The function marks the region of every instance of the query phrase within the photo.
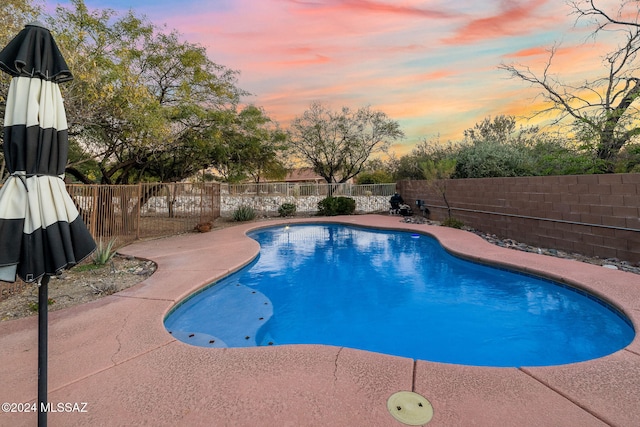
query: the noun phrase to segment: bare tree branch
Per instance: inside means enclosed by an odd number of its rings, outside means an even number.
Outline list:
[[[556,112],[558,115],[554,122],[561,123],[567,118],[573,118],[573,125],[586,130],[580,134],[592,136],[593,141],[581,141],[585,143],[592,143],[598,159],[604,160],[604,172],[613,172],[613,161],[622,147],[632,138],[640,134],[640,128],[634,120],[638,110],[634,106],[640,95],[640,79],[636,77],[639,67],[636,60],[640,47],[640,11],[637,0],[622,0],[617,10],[613,13],[608,12],[599,6],[595,0],[571,0],[566,2],[572,9],[577,21],[587,20],[595,26],[592,37],[603,31],[613,31],[619,33],[622,43],[606,55],[603,61],[606,70],[603,76],[587,81],[580,85],[572,85],[551,77],[551,66],[558,46],[551,47],[549,58],[541,72],[537,73],[527,66],[520,64],[501,64],[499,68],[506,71],[513,77],[521,80],[541,89],[541,95],[549,106],[544,112]]]

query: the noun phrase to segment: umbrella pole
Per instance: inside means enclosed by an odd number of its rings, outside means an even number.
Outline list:
[[[46,427],[47,423],[47,374],[48,368],[47,364],[48,356],[48,285],[50,276],[44,275],[41,280],[39,287],[38,310],[38,427]]]

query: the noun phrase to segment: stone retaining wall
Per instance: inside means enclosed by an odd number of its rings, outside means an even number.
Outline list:
[[[252,195],[238,196],[222,194],[220,211],[222,217],[231,217],[236,209],[241,206],[248,206],[253,208],[257,212],[261,214],[270,216],[277,215],[279,207],[285,203],[295,203],[297,213],[307,213],[312,214],[318,212],[318,202],[326,196],[307,196],[301,197],[273,195],[262,196]],[[384,211],[388,211],[389,207],[389,196],[375,196],[351,196],[356,202],[356,212],[361,213],[368,213]]]

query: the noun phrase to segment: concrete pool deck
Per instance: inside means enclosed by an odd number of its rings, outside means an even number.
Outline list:
[[[163,318],[177,302],[201,287],[249,263],[259,252],[258,244],[244,235],[248,230],[272,225],[307,222],[332,222],[425,232],[437,238],[448,250],[468,258],[495,262],[534,273],[546,272],[545,276],[579,286],[608,300],[630,317],[636,331],[640,330],[640,276],[583,263],[496,247],[471,233],[443,227],[402,223],[399,218],[380,214],[342,217],[276,220],[248,223],[204,233],[137,242],[118,252],[152,260],[159,266],[153,275],[136,286],[96,301],[49,314],[49,402],[78,404],[75,412],[49,413],[49,426],[101,425],[322,426],[404,426],[387,412],[387,399],[397,391],[415,391],[430,400],[435,414],[427,426],[640,426],[640,336],[627,347],[608,356],[586,362],[551,367],[489,368],[427,362],[338,347],[311,345],[223,349],[198,348],[175,340],[163,327]],[[37,395],[37,316],[0,323],[0,402],[35,403]],[[0,413],[0,426],[35,426],[36,413]]]

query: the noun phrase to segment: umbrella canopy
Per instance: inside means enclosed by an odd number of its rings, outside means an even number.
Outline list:
[[[48,29],[36,22],[27,25],[0,53],[0,69],[12,76],[7,101],[4,123],[4,154],[7,168],[11,175],[0,190],[0,280],[14,282],[17,276],[26,282],[36,281],[42,277],[54,275],[75,265],[94,251],[96,246],[65,187],[64,174],[68,153],[68,134],[66,116],[58,83],[74,78]]]

